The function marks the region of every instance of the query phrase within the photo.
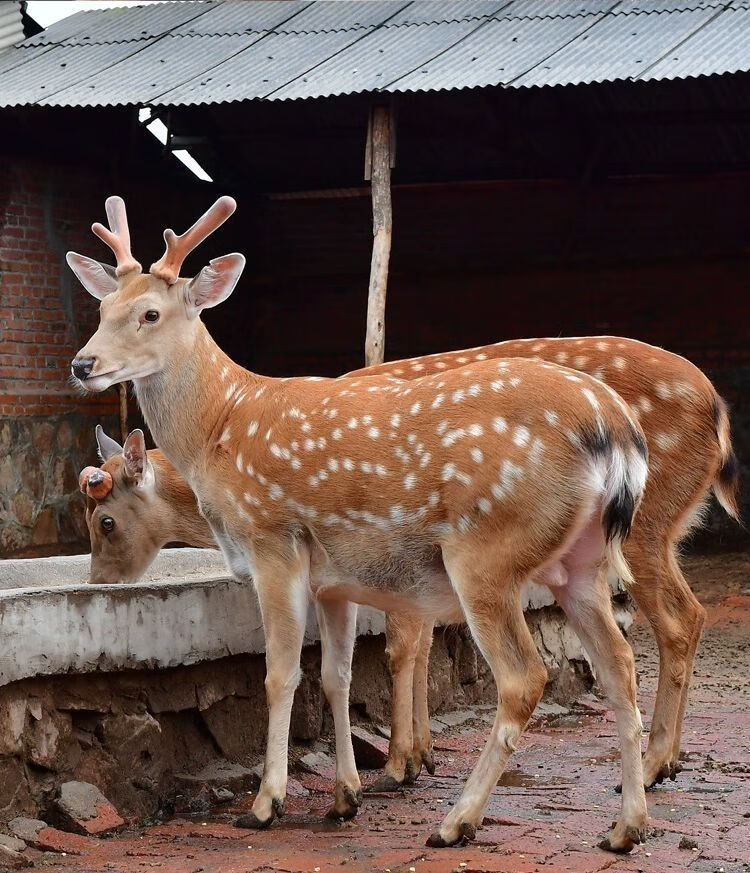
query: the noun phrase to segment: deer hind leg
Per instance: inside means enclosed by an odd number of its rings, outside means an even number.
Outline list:
[[[648,814],[643,783],[640,741],[643,727],[636,701],[636,682],[634,658],[632,650],[614,620],[606,568],[579,566],[569,572],[567,584],[552,590],[592,661],[599,682],[603,688],[615,713],[621,749],[622,769],[622,803],[620,817],[609,834],[600,842],[600,847],[614,852],[626,852],[645,839]]]
[[[336,784],[333,804],[326,815],[329,819],[350,819],[355,815],[362,802],[362,790],[353,752],[349,714],[349,692],[351,680],[351,666],[356,634],[357,606],[348,601],[317,601],[316,606],[321,637],[322,655],[322,685],[333,714],[336,746]]]
[[[412,755],[414,781],[418,777],[423,765],[430,775],[434,775],[435,768],[428,702],[428,690],[429,658],[433,640],[434,622],[426,619],[422,624],[414,669],[413,688],[413,750]]]
[[[492,671],[498,690],[498,707],[491,733],[475,767],[466,783],[458,801],[428,841],[428,845],[441,847],[455,844],[473,838],[482,818],[484,808],[544,690],[547,674],[525,621],[520,598],[520,580],[514,580],[511,560],[492,561],[485,555],[484,566],[478,566],[477,549],[470,554],[443,547],[444,561],[453,586],[459,596],[468,624],[476,642]]]
[[[255,555],[255,583],[264,624],[266,648],[266,676],[265,683],[268,708],[268,734],[263,779],[250,813],[239,817],[234,824],[239,827],[265,828],[269,826],[275,817],[283,815],[287,782],[290,717],[294,694],[300,678],[300,657],[306,621],[309,597],[308,590],[309,556],[304,548],[297,544],[286,546],[284,555]]]
[[[414,744],[412,723],[413,703],[413,681],[422,625],[422,618],[402,613],[389,613],[386,617],[386,652],[392,680],[391,713],[391,732],[388,757],[383,776],[373,784],[371,791],[395,791],[413,777],[412,753]]]
[[[679,755],[682,721],[686,707],[693,662],[705,619],[705,610],[691,591],[678,565],[673,544],[662,541],[657,545],[645,543],[641,537],[629,541],[627,552],[637,582],[629,591],[649,621],[657,641],[660,663],[657,693],[648,744],[643,764],[645,786],[651,787],[667,778],[674,779],[680,770]]]

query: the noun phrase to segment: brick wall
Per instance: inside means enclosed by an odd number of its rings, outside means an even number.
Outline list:
[[[95,459],[93,429],[99,422],[115,428],[118,401],[116,390],[92,397],[80,397],[68,381],[70,360],[96,322],[96,308],[79,287],[63,260],[66,249],[92,250],[86,230],[102,205],[101,192],[91,191],[85,169],[9,160],[0,181],[0,557],[79,551],[86,540],[82,498],[77,491],[78,470]]]

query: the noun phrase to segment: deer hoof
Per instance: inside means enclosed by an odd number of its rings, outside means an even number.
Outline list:
[[[365,789],[365,793],[387,793],[400,792],[403,787],[403,782],[398,781],[395,777],[386,774],[377,779],[372,785]]]
[[[602,850],[620,854],[625,854],[630,852],[635,846],[645,842],[647,831],[645,827],[627,826],[619,835],[616,828],[597,844]]]
[[[275,817],[274,814],[265,821],[258,818],[253,812],[249,812],[238,817],[234,822],[233,826],[237,828],[260,830],[267,829],[272,823]]]
[[[475,839],[476,835],[476,827],[467,821],[460,824],[458,836],[453,840],[447,840],[443,838],[439,831],[434,832],[426,841],[426,845],[433,848],[458,847],[464,846]]]

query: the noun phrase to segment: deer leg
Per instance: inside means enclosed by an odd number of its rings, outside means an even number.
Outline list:
[[[476,642],[491,668],[498,690],[498,707],[491,733],[458,801],[428,841],[428,845],[440,847],[453,845],[474,837],[487,802],[544,690],[547,674],[524,619],[520,596],[520,583],[513,581],[512,562],[506,561],[491,566],[477,567],[476,551],[469,555],[464,552],[454,553],[443,547],[444,561],[452,584],[461,602],[466,619]]]
[[[333,804],[327,814],[327,818],[350,819],[355,815],[362,802],[362,790],[353,752],[349,714],[349,692],[351,680],[351,666],[356,634],[357,605],[345,601],[328,600],[315,602],[320,630],[322,651],[322,666],[321,673],[323,689],[333,714],[336,746],[336,784]]]
[[[391,713],[391,732],[388,757],[383,776],[374,783],[371,790],[376,792],[397,790],[406,782],[413,780],[413,767],[412,755],[414,743],[412,720],[414,670],[422,623],[422,618],[403,613],[388,613],[386,617],[386,652],[392,680]]]
[[[600,844],[601,848],[617,852],[627,852],[645,839],[648,814],[643,783],[640,740],[643,728],[636,702],[636,682],[634,658],[632,650],[614,620],[606,569],[580,567],[569,572],[568,581],[563,587],[552,589],[593,663],[598,680],[603,688],[615,713],[620,741],[622,765],[622,801],[620,818]]]
[[[413,688],[413,734],[414,746],[412,756],[414,768],[414,780],[418,777],[423,765],[432,776],[435,771],[428,702],[428,690],[429,658],[433,640],[434,622],[430,620],[425,620],[422,625],[414,669]]]
[[[705,619],[705,610],[693,594],[680,570],[672,545],[661,543],[657,550],[638,540],[628,542],[627,554],[637,582],[630,589],[631,594],[651,625],[658,644],[660,664],[657,693],[648,744],[643,763],[645,786],[650,787],[666,778],[674,779],[679,770],[679,753],[682,722],[686,706],[694,656],[697,648]]]
[[[259,790],[250,813],[239,817],[234,824],[239,827],[264,828],[270,825],[274,818],[283,814],[288,772],[288,744],[291,710],[295,691],[301,676],[300,659],[309,599],[308,583],[309,559],[306,550],[297,545],[288,549],[288,553],[281,556],[255,555],[254,578],[264,624],[266,648],[266,675],[265,684],[268,709],[268,735],[263,776]]]

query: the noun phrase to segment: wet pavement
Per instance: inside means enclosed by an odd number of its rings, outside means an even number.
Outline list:
[[[75,854],[25,852],[39,868],[75,871],[160,871],[164,873],[322,873],[335,870],[408,873],[572,871],[576,873],[689,870],[693,873],[737,873],[750,870],[750,558],[743,555],[726,555],[688,560],[687,575],[710,614],[699,652],[684,734],[684,769],[677,779],[647,793],[652,828],[648,841],[628,856],[613,856],[595,847],[618,812],[619,767],[615,724],[604,703],[592,693],[567,712],[553,706],[530,726],[490,802],[483,825],[471,847],[428,850],[424,844],[458,794],[482,744],[493,713],[489,708],[474,707],[474,718],[446,729],[436,737],[437,776],[422,776],[414,786],[399,794],[368,795],[357,819],[341,825],[321,821],[333,787],[333,772],[294,773],[295,795],[288,797],[286,817],[264,833],[232,828],[232,815],[250,808],[251,795],[232,807],[218,807],[209,818],[177,818],[159,826],[130,830],[108,839],[76,839]],[[629,634],[636,652],[640,681],[639,700],[648,727],[656,685],[657,661],[653,639],[640,618]],[[372,782],[378,773],[363,772],[363,782]]]

